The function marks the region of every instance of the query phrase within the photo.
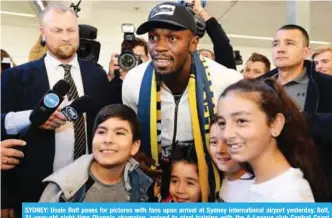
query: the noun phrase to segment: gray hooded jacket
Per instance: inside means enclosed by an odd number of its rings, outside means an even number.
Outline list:
[[[87,182],[89,178],[89,168],[91,163],[94,159],[92,154],[88,155],[84,155],[71,164],[63,168],[44,179],[43,182],[49,183],[45,189],[40,199],[40,202],[81,202],[84,200],[87,189]],[[127,163],[125,167],[124,174],[125,188],[130,194],[130,202],[143,202],[148,201],[147,191],[152,183],[152,179],[146,175],[138,168],[139,164],[134,158],[130,158]]]

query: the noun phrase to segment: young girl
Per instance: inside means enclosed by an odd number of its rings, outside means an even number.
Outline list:
[[[308,135],[306,124],[295,104],[287,95],[281,86],[277,84],[274,80],[269,79],[264,81],[248,81],[242,80],[232,85],[225,90],[219,99],[217,110],[218,125],[220,126],[222,136],[226,141],[229,153],[234,160],[240,162],[248,162],[252,167],[256,177],[254,183],[250,189],[250,196],[249,201],[270,202],[302,202],[325,201],[327,196],[324,181],[319,164],[317,154],[312,140]]]
[[[201,202],[201,191],[199,181],[199,177],[197,163],[197,158],[195,153],[193,149],[189,147],[176,147],[172,152],[170,175],[170,181],[169,190],[170,196],[163,201],[166,202]]]
[[[220,170],[221,176],[223,178],[221,188],[219,192],[216,197],[217,201],[222,202],[246,202],[248,198],[248,192],[251,185],[253,181],[254,176],[243,168],[238,163],[233,160],[227,151],[226,145],[221,138],[220,133],[220,129],[215,118],[211,121],[210,134],[210,150],[211,156],[218,169]]]

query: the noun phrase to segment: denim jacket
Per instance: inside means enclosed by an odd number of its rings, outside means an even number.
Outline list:
[[[40,199],[40,202],[81,202],[84,200],[87,190],[89,175],[89,168],[91,163],[94,159],[92,154],[88,155],[85,155],[76,160],[75,162],[63,168],[44,179],[43,182],[47,182],[48,184],[43,193]],[[152,179],[146,175],[138,168],[139,164],[134,158],[130,158],[125,166],[124,175],[125,186],[126,190],[130,193],[130,202],[144,202],[148,201],[148,197],[147,193],[148,189],[152,183]]]

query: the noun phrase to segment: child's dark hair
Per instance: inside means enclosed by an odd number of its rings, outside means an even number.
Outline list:
[[[198,161],[194,147],[195,147],[194,145],[188,146],[184,146],[174,145],[172,150],[171,163],[171,170],[172,172],[172,167],[175,163],[180,162],[184,162],[190,164],[198,165]]]
[[[215,124],[217,124],[217,116],[215,115],[213,116],[212,117],[210,123],[210,128]]]
[[[279,149],[292,167],[301,169],[305,177],[308,181],[314,194],[315,201],[326,201],[328,197],[325,180],[320,165],[316,148],[314,143],[308,132],[307,124],[301,114],[295,103],[291,99],[281,85],[279,85],[274,79],[267,79],[265,80],[255,80],[251,81],[247,80],[242,80],[229,86],[222,94],[220,98],[224,97],[231,92],[237,92],[246,95],[246,99],[250,100],[256,103],[262,112],[266,114],[268,126],[274,120],[279,113],[285,117],[285,123],[282,131],[278,137],[276,137],[277,145]]]
[[[94,135],[97,128],[101,123],[111,118],[117,118],[124,121],[128,121],[129,124],[133,135],[133,141],[140,140],[141,136],[141,132],[140,125],[138,118],[134,110],[127,106],[122,104],[112,104],[114,105],[110,105],[106,106],[100,110],[96,117],[94,124],[93,131],[93,135]]]

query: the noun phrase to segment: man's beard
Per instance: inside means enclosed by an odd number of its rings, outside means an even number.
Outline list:
[[[74,56],[77,50],[77,47],[72,45],[61,45],[63,46],[59,46],[55,48],[54,52],[53,52],[56,57],[60,59],[64,59],[62,60],[68,59]]]

